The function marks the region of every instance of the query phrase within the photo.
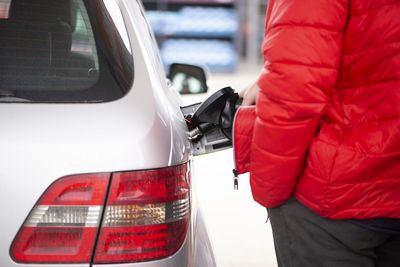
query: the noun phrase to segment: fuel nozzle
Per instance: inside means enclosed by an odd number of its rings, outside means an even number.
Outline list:
[[[230,140],[232,140],[232,128],[235,112],[241,104],[242,100],[236,92],[230,87],[226,87],[217,91],[203,102],[197,109],[190,119],[190,124],[192,128],[189,134],[189,138],[193,141],[196,141],[208,132],[216,128],[220,128],[224,136]]]

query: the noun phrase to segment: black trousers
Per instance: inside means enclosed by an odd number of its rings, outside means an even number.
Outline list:
[[[374,267],[396,267],[400,266],[400,236],[373,231],[362,227],[346,220],[332,220],[324,218],[315,213],[300,203],[295,198],[291,198],[284,204],[278,208],[268,209],[268,213],[270,218],[272,228],[277,259],[279,267]]]

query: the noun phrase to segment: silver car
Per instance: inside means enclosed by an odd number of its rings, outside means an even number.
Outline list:
[[[196,201],[196,194],[192,187],[191,160],[193,147],[188,138],[188,129],[180,108],[180,98],[167,82],[154,39],[146,21],[140,0],[0,0],[0,176],[1,180],[0,195],[1,219],[0,266],[137,266],[144,267],[215,266],[214,258]]]

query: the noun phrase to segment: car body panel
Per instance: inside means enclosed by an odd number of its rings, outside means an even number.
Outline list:
[[[0,203],[3,216],[1,221],[2,237],[0,241],[0,262],[2,267],[15,266],[44,266],[39,264],[18,264],[11,259],[9,249],[14,238],[30,211],[43,192],[58,178],[73,174],[151,169],[177,165],[190,161],[191,145],[187,138],[187,128],[181,112],[179,99],[174,91],[167,86],[161,62],[157,63],[157,56],[150,35],[146,37],[144,25],[146,21],[138,15],[141,11],[140,3],[133,1],[115,1],[120,6],[125,22],[134,59],[135,72],[133,86],[126,96],[118,100],[106,103],[46,104],[14,103],[0,103],[0,122],[2,126],[0,142],[1,151],[0,156],[0,176],[2,183],[0,190]],[[193,200],[192,213],[192,221],[185,243],[176,254],[166,259],[150,262],[123,264],[110,264],[106,266],[194,266],[196,256],[205,257],[194,252],[194,246],[202,253],[212,253],[208,238],[195,238],[197,226],[202,221],[197,221],[197,208]],[[88,266],[91,264],[75,264],[72,266]],[[46,266],[64,266],[57,264],[46,264]]]

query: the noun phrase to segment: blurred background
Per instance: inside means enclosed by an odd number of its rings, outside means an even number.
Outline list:
[[[253,65],[261,63],[260,49],[264,31],[264,24],[267,0],[142,0],[145,8],[149,22],[155,34],[160,48],[163,61],[166,66],[174,62],[181,62],[199,65],[206,65],[213,72],[219,73],[224,72],[232,73],[240,70],[240,63],[245,62]]]
[[[185,105],[203,101],[214,92],[222,87],[230,86],[239,92],[255,80],[262,67],[261,45],[264,32],[264,23],[267,4],[266,0],[142,0],[149,23],[155,34],[161,53],[161,58],[167,71],[170,64],[175,62],[206,66],[210,71],[208,93],[181,96]],[[197,157],[193,161],[196,187],[199,197],[198,201],[202,209],[214,250],[217,266],[222,267],[254,267],[277,266],[275,256],[271,231],[270,222],[266,223],[268,215],[266,209],[253,201],[250,188],[248,175],[241,175],[239,182],[239,190],[233,190],[233,179],[232,170],[234,166],[232,148],[224,151]]]

